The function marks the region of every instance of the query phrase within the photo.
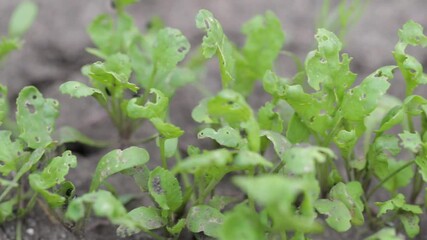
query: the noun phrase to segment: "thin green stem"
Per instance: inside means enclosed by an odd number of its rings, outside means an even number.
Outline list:
[[[167,161],[165,153],[165,139],[161,137],[159,137],[159,144],[160,156],[162,164],[162,166],[165,170],[166,169],[168,168],[167,163]]]
[[[424,183],[422,179],[422,177],[419,171],[415,171],[414,179],[412,183],[413,183],[411,197],[410,195],[410,200],[409,198],[410,203],[415,203],[423,187]]]
[[[408,162],[400,167],[390,174],[379,183],[370,191],[368,192],[367,196],[367,200],[369,200],[372,195],[379,189],[389,180],[401,171],[415,163],[415,160],[412,160]]]
[[[16,227],[16,234],[15,239],[18,240],[22,240],[22,218],[20,217],[17,218]],[[23,205],[22,197],[23,187],[21,183],[20,186],[18,188],[17,198],[18,204],[19,209],[22,209]]]

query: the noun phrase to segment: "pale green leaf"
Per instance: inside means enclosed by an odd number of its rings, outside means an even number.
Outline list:
[[[421,146],[423,143],[421,139],[421,137],[418,132],[412,133],[408,131],[405,130],[404,133],[398,134],[398,135],[402,141],[401,144],[403,147],[409,150],[414,153],[416,153],[419,151],[420,151]]]
[[[0,164],[1,162],[0,169],[0,173],[6,177],[11,171],[16,171],[17,169],[18,158],[22,156],[24,152],[24,144],[21,140],[11,141],[11,132],[2,130],[0,133]]]
[[[132,98],[128,103],[127,107],[127,111],[128,115],[132,118],[144,118],[148,119],[155,118],[164,118],[169,103],[169,99],[160,91],[155,88],[150,89],[150,94],[155,94],[155,102],[150,101],[146,102],[144,106],[141,106],[139,102],[137,102],[141,99],[136,98]]]
[[[254,240],[266,240],[267,238],[265,232],[266,231],[265,227],[261,221],[259,216],[256,212],[249,208],[243,205],[239,205],[232,210],[226,213],[222,224],[219,230],[219,235],[221,240],[233,240],[237,239]]]
[[[31,26],[35,19],[37,15],[38,9],[37,5],[34,2],[30,1],[22,1],[17,7],[14,11],[11,17],[9,24],[9,35],[15,37],[22,37],[24,34]]]
[[[303,142],[309,139],[310,135],[310,131],[305,124],[301,121],[300,117],[296,114],[293,114],[288,126],[286,133],[286,136],[289,141],[293,143],[298,143]]]
[[[105,103],[106,99],[106,97],[104,93],[98,89],[90,87],[80,82],[74,81],[68,81],[68,82],[61,84],[60,88],[58,89],[60,90],[62,94],[67,94],[71,96],[72,97],[79,98],[83,97],[92,96],[96,99],[102,103]]]
[[[64,126],[66,127],[61,127],[58,131],[58,138],[59,144],[71,143],[78,142],[89,146],[96,147],[100,148],[108,146],[109,143],[107,141],[95,140],[85,135],[76,129],[75,129],[71,127]]]
[[[202,232],[206,235],[212,237],[218,237],[219,233],[218,232],[220,227],[223,222],[224,217],[222,213],[218,210],[212,207],[205,205],[200,205],[194,206],[189,210],[187,217],[187,227],[190,231],[195,233]]]
[[[334,229],[338,232],[345,232],[351,228],[351,224],[350,222],[351,218],[351,214],[350,212],[344,203],[338,200],[318,199],[315,204],[316,209],[319,213],[327,215],[326,221],[330,227]]]
[[[110,152],[103,156],[99,162],[96,169],[91,182],[90,191],[94,191],[98,189],[102,182],[106,179],[115,174],[125,170],[134,168],[135,167],[142,166],[149,161],[149,154],[145,149],[137,147],[129,147],[129,148],[122,150],[117,149]]]
[[[173,171],[174,173],[179,172],[184,172],[193,173],[200,169],[206,169],[215,167],[219,167],[223,168],[232,161],[232,156],[231,152],[225,149],[217,149],[219,150],[207,151],[200,154],[191,155],[187,158],[180,162],[174,167]]]
[[[235,166],[249,169],[257,166],[261,166],[267,168],[272,168],[273,164],[269,161],[259,154],[251,151],[245,150],[240,150],[236,156],[234,162],[233,161],[233,166]]]
[[[44,168],[42,172],[38,173],[33,173],[29,175],[29,181],[31,188],[35,191],[39,193],[43,196],[50,206],[54,207],[58,207],[64,204],[66,199],[62,196],[48,191],[48,190],[55,186],[60,184],[65,181],[65,177],[68,173],[70,168],[75,168],[77,165],[77,158],[69,152],[71,151],[67,151],[62,154],[62,156],[53,158],[51,162]]]
[[[214,129],[210,128],[206,128],[199,132],[198,134],[198,138],[201,139],[206,138],[210,138],[214,140],[220,144],[221,145],[234,148],[239,146],[242,142],[242,139],[239,132],[233,128],[229,127],[230,126],[226,126],[221,128],[216,131]]]
[[[139,233],[142,230],[151,230],[160,228],[166,225],[166,220],[161,216],[161,212],[159,209],[152,207],[139,207],[130,211],[127,215],[134,221],[138,228],[130,229],[124,225],[120,225],[116,231],[119,236],[125,237]]]
[[[21,48],[22,44],[23,43],[19,40],[15,38],[11,38],[1,37],[0,42],[0,61],[4,59],[7,55],[15,50]]]
[[[315,167],[317,163],[323,163],[329,159],[335,158],[334,152],[328,148],[319,147],[315,146],[309,146],[307,147],[293,147],[287,150],[284,154],[282,159],[285,164],[285,168],[294,174],[305,174],[315,172]]]
[[[151,118],[150,120],[151,122],[163,138],[167,139],[171,139],[180,137],[183,133],[184,135],[184,131],[178,127],[170,123],[165,122],[159,118]]]

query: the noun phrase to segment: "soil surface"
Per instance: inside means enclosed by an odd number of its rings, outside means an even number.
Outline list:
[[[109,0],[32,0],[39,5],[39,14],[33,26],[26,35],[24,48],[11,55],[3,64],[0,70],[0,82],[8,86],[11,103],[15,100],[20,89],[27,85],[34,85],[47,97],[58,99],[62,107],[57,126],[71,126],[96,139],[110,140],[113,144],[109,148],[96,150],[74,145],[78,159],[78,170],[72,170],[68,178],[76,184],[78,195],[87,192],[92,174],[100,157],[117,146],[117,135],[106,114],[95,101],[89,98],[83,99],[72,99],[59,93],[58,86],[67,80],[87,81],[80,73],[80,67],[97,60],[84,50],[92,45],[85,29],[92,19],[102,12],[113,12]],[[252,17],[270,10],[277,14],[281,20],[286,34],[286,50],[295,52],[302,60],[314,45],[315,21],[322,1],[304,0],[224,0],[208,1],[186,0],[175,1],[167,0],[142,0],[129,9],[140,28],[144,29],[150,19],[154,16],[159,16],[164,19],[167,25],[181,30],[195,47],[201,42],[202,34],[195,26],[194,19],[199,9],[204,8],[212,11],[222,24],[227,35],[240,46],[245,40],[240,32],[241,25]],[[346,38],[345,51],[354,58],[352,62],[352,70],[362,78],[381,66],[394,64],[391,52],[398,39],[397,30],[407,21],[412,19],[427,27],[427,0],[375,0],[368,3],[364,12],[359,21],[350,29]],[[180,142],[181,149],[185,149],[188,144],[197,144],[195,124],[191,117],[191,110],[196,106],[202,95],[194,87],[188,86],[178,91],[172,102],[171,120],[186,131]],[[49,211],[44,210],[41,202],[36,209],[23,223],[23,239],[51,240],[76,239],[62,225],[56,222]],[[115,235],[115,228],[102,219],[92,219],[88,225],[86,238],[90,240],[105,239],[119,239]],[[21,1],[11,0],[1,0],[0,5],[0,36],[7,33],[8,20],[13,9]],[[219,76],[216,64],[212,61],[203,81],[204,86],[214,91],[219,88]],[[138,189],[128,177],[114,177],[111,182],[119,187],[119,193],[139,193]],[[15,222],[0,225],[0,240],[14,239]],[[282,59],[277,68],[281,75],[291,77],[296,71],[291,61]],[[153,166],[157,165],[157,154],[153,144],[144,145],[150,152]],[[427,65],[427,51],[422,52],[418,51],[416,55],[421,62]],[[152,130],[149,126],[145,126],[135,136],[148,136]],[[389,93],[397,96],[403,96],[403,89],[396,85]],[[260,90],[250,100],[257,105],[264,96]],[[340,239],[348,236],[332,235],[326,234],[323,239]],[[230,194],[238,194],[234,189],[222,188]],[[143,234],[130,239],[149,239]],[[422,221],[422,230],[427,223]],[[403,81],[399,77],[395,81]]]

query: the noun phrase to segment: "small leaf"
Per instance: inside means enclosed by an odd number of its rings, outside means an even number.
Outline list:
[[[8,220],[8,218],[12,217],[14,214],[13,209],[14,211],[14,207],[17,203],[18,202],[16,197],[7,201],[1,202],[0,205],[0,223],[3,223]]]
[[[159,118],[153,118],[149,120],[153,123],[154,126],[160,134],[160,135],[166,139],[172,139],[180,137],[183,133],[184,135],[184,131],[178,127],[170,123],[165,122]]]
[[[187,227],[190,231],[195,233],[202,232],[206,235],[212,237],[218,237],[218,231],[220,227],[223,222],[224,217],[222,213],[218,210],[209,206],[205,205],[198,205],[200,206],[195,206],[190,209],[187,216]]]
[[[273,103],[267,102],[264,106],[260,108],[257,115],[257,119],[261,130],[269,130],[274,131],[280,133],[283,131],[283,121],[280,115],[276,111],[275,113],[273,107]]]
[[[182,193],[181,188],[178,181],[173,174],[169,171],[160,167],[155,168],[150,174],[149,179],[148,186],[150,194],[156,202],[162,209],[172,211],[172,212],[178,209],[181,205],[183,200],[182,197]]]
[[[214,139],[216,141],[221,145],[228,147],[238,147],[239,145],[242,141],[240,134],[238,131],[228,126],[224,126],[226,127],[221,128],[217,131],[211,128],[206,128],[201,131],[197,134],[199,139],[208,138]]]
[[[214,18],[213,14],[207,10],[203,9],[198,12],[196,19],[196,24],[197,28],[204,30],[206,34],[203,38],[202,46],[202,50],[203,54],[206,58],[210,58],[216,55],[218,56],[220,69],[223,89],[228,88],[231,83],[235,81],[235,60],[233,56],[233,48],[231,44],[225,35],[221,26],[218,20]]]
[[[54,207],[58,207],[64,204],[66,200],[63,196],[53,193],[49,192],[48,189],[60,184],[65,181],[65,175],[67,175],[70,168],[75,168],[77,165],[77,160],[75,156],[71,154],[71,151],[65,151],[61,157],[57,157],[53,158],[51,162],[45,167],[41,173],[33,173],[29,175],[29,180],[31,188],[42,195],[46,200],[50,206]]]
[[[264,158],[264,157],[257,153],[251,151],[245,150],[240,150],[236,157],[235,158],[233,166],[241,167],[246,168],[252,168],[256,166],[261,166],[267,168],[272,168],[273,164]]]
[[[170,138],[165,140],[165,156],[166,158],[170,158],[170,157],[174,156],[178,149],[178,138]]]
[[[151,230],[160,228],[166,225],[166,219],[162,218],[160,210],[156,208],[152,207],[139,207],[132,210],[127,214],[135,223],[140,229],[129,229],[124,225],[120,225],[117,230],[118,235],[124,237],[130,236],[138,233],[142,230]]]
[[[206,169],[216,167],[220,167],[222,168],[232,161],[232,153],[225,149],[217,149],[219,150],[208,151],[195,155],[191,155],[187,158],[180,162],[174,167],[173,171],[174,173],[181,172],[193,173],[200,169]]]
[[[7,87],[0,84],[0,127],[5,118],[7,118],[9,110],[8,100],[7,98],[8,92]],[[1,53],[0,54],[0,61],[1,59]],[[1,45],[0,47],[1,48]],[[1,52],[1,50],[0,51]]]
[[[209,200],[208,205],[219,210],[223,210],[225,207],[234,202],[236,202],[239,200],[235,197],[225,196],[218,195],[214,195],[212,198],[212,199]]]
[[[395,234],[397,233],[395,228],[383,228],[381,230],[365,239],[366,240],[404,240],[404,236]]]
[[[423,34],[423,29],[422,25],[419,24],[411,20],[410,20],[403,25],[402,29],[400,29],[398,33],[400,40],[404,43],[409,44],[415,46],[419,45],[423,47],[427,47],[427,36]]]
[[[265,227],[261,221],[259,215],[255,212],[249,208],[243,205],[241,205],[234,208],[233,210],[226,213],[222,224],[219,230],[220,239],[225,240],[245,239],[246,240],[266,240],[267,238],[265,232],[266,231]]]
[[[17,99],[17,108],[16,119],[20,132],[20,136],[28,145],[28,147],[35,149],[39,147],[45,147],[52,142],[51,134],[54,130],[56,120],[59,114],[59,105],[56,100],[43,98],[42,94],[33,86],[29,86],[22,89]]]
[[[315,204],[316,209],[319,213],[324,214],[328,216],[326,220],[329,226],[339,232],[345,232],[351,228],[351,222],[350,224],[351,217],[351,213],[342,201],[336,200],[318,199]]]
[[[226,89],[218,93],[218,95],[210,99],[207,104],[208,113],[211,118],[216,119],[219,123],[221,119],[233,127],[240,123],[249,121],[253,116],[252,110],[245,100],[242,95],[234,91]]]
[[[419,222],[420,222],[419,216],[412,214],[401,214],[399,217],[399,218],[403,225],[406,233],[410,238],[413,238],[419,234],[420,230]]]
[[[92,181],[90,188],[91,192],[99,188],[100,184],[106,179],[111,176],[122,171],[133,168],[138,166],[142,166],[149,161],[149,154],[145,149],[137,147],[129,147],[128,149],[122,150],[117,149],[110,152],[103,156],[99,162],[93,176]]]
[[[22,37],[24,34],[31,26],[35,19],[37,15],[38,9],[37,5],[34,2],[30,1],[25,1],[20,3],[14,11],[11,17],[9,24],[9,35],[13,36],[14,37]]]
[[[402,106],[396,106],[392,108],[388,111],[388,112],[384,117],[381,122],[380,127],[377,131],[378,132],[384,132],[390,129],[394,126],[401,123],[403,121],[404,117],[404,110]]]
[[[286,165],[286,169],[295,174],[302,174],[311,173],[315,171],[315,167],[316,163],[324,163],[328,159],[332,159],[336,157],[333,151],[328,148],[310,146],[308,147],[293,147],[287,150],[283,155],[282,159]]]
[[[4,37],[0,38],[0,61],[2,60],[9,54],[15,50],[19,49],[22,45],[22,42],[19,40],[15,38],[9,38]]]
[[[421,137],[418,132],[412,133],[408,131],[405,130],[404,133],[398,134],[402,141],[402,146],[407,149],[414,153],[416,153],[420,150],[422,143]]]
[[[88,87],[88,86],[80,82],[74,81],[69,81],[67,82],[62,84],[59,88],[62,94],[67,94],[73,97],[79,98],[83,97],[92,96],[103,103],[107,100],[103,92],[95,88]]]
[[[164,118],[169,102],[168,98],[160,91],[155,88],[150,89],[150,94],[155,94],[155,102],[148,101],[144,106],[139,105],[137,98],[133,98],[128,102],[127,109],[128,115],[132,118],[144,118],[148,119],[155,118]]]
[[[261,136],[265,136],[268,139],[273,143],[274,149],[277,155],[278,156],[282,159],[285,152],[291,147],[291,143],[282,135],[276,132],[272,131],[261,131]]]
[[[17,167],[18,159],[19,158],[24,154],[24,143],[18,139],[19,140],[13,141],[10,138],[12,133],[11,132],[2,130],[1,132],[0,130],[0,146],[2,146],[0,149],[0,163],[1,161],[0,169],[0,173],[1,173],[5,176],[9,175],[9,173],[13,171],[17,171]]]
[[[310,135],[310,131],[305,124],[301,121],[300,117],[296,114],[293,114],[293,115],[288,125],[287,131],[286,132],[286,136],[289,141],[295,144],[296,143],[300,143],[305,141],[309,139]]]

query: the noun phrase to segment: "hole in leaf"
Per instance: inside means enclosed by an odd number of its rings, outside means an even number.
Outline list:
[[[327,111],[323,109],[321,109],[319,113],[319,115],[326,115],[327,113]]]
[[[163,190],[161,186],[161,181],[159,176],[157,176],[153,178],[152,185],[154,192],[158,194],[163,194]]]
[[[37,99],[37,97],[38,96],[34,95],[32,97],[33,100]]]
[[[366,99],[366,94],[364,93],[362,93],[360,97],[360,100],[362,100]]]
[[[325,58],[320,58],[320,63],[325,64],[327,61]]]
[[[208,20],[205,19],[204,21],[205,25],[205,27],[209,30],[210,29],[210,25]]]
[[[378,71],[374,76],[375,77],[382,77],[383,75],[382,71]]]
[[[185,51],[186,50],[188,49],[185,47],[180,47],[178,50],[179,53],[181,53]]]
[[[49,126],[47,126],[46,129],[50,134],[52,132],[52,128]]]
[[[32,104],[27,102],[25,105],[30,113],[33,114],[34,114],[36,110],[35,109],[34,105],[32,105]]]
[[[328,37],[326,36],[322,36],[322,40],[325,41],[329,40],[328,39]]]
[[[418,72],[414,69],[410,69],[410,73],[414,75]]]
[[[108,96],[111,96],[111,93],[109,89],[107,88],[105,88],[105,91]]]
[[[315,119],[315,116],[313,116],[308,120],[312,123],[313,123]]]
[[[40,142],[40,138],[36,136],[34,139],[36,142]]]
[[[355,90],[351,89],[349,91],[349,95],[353,95],[354,91]]]

